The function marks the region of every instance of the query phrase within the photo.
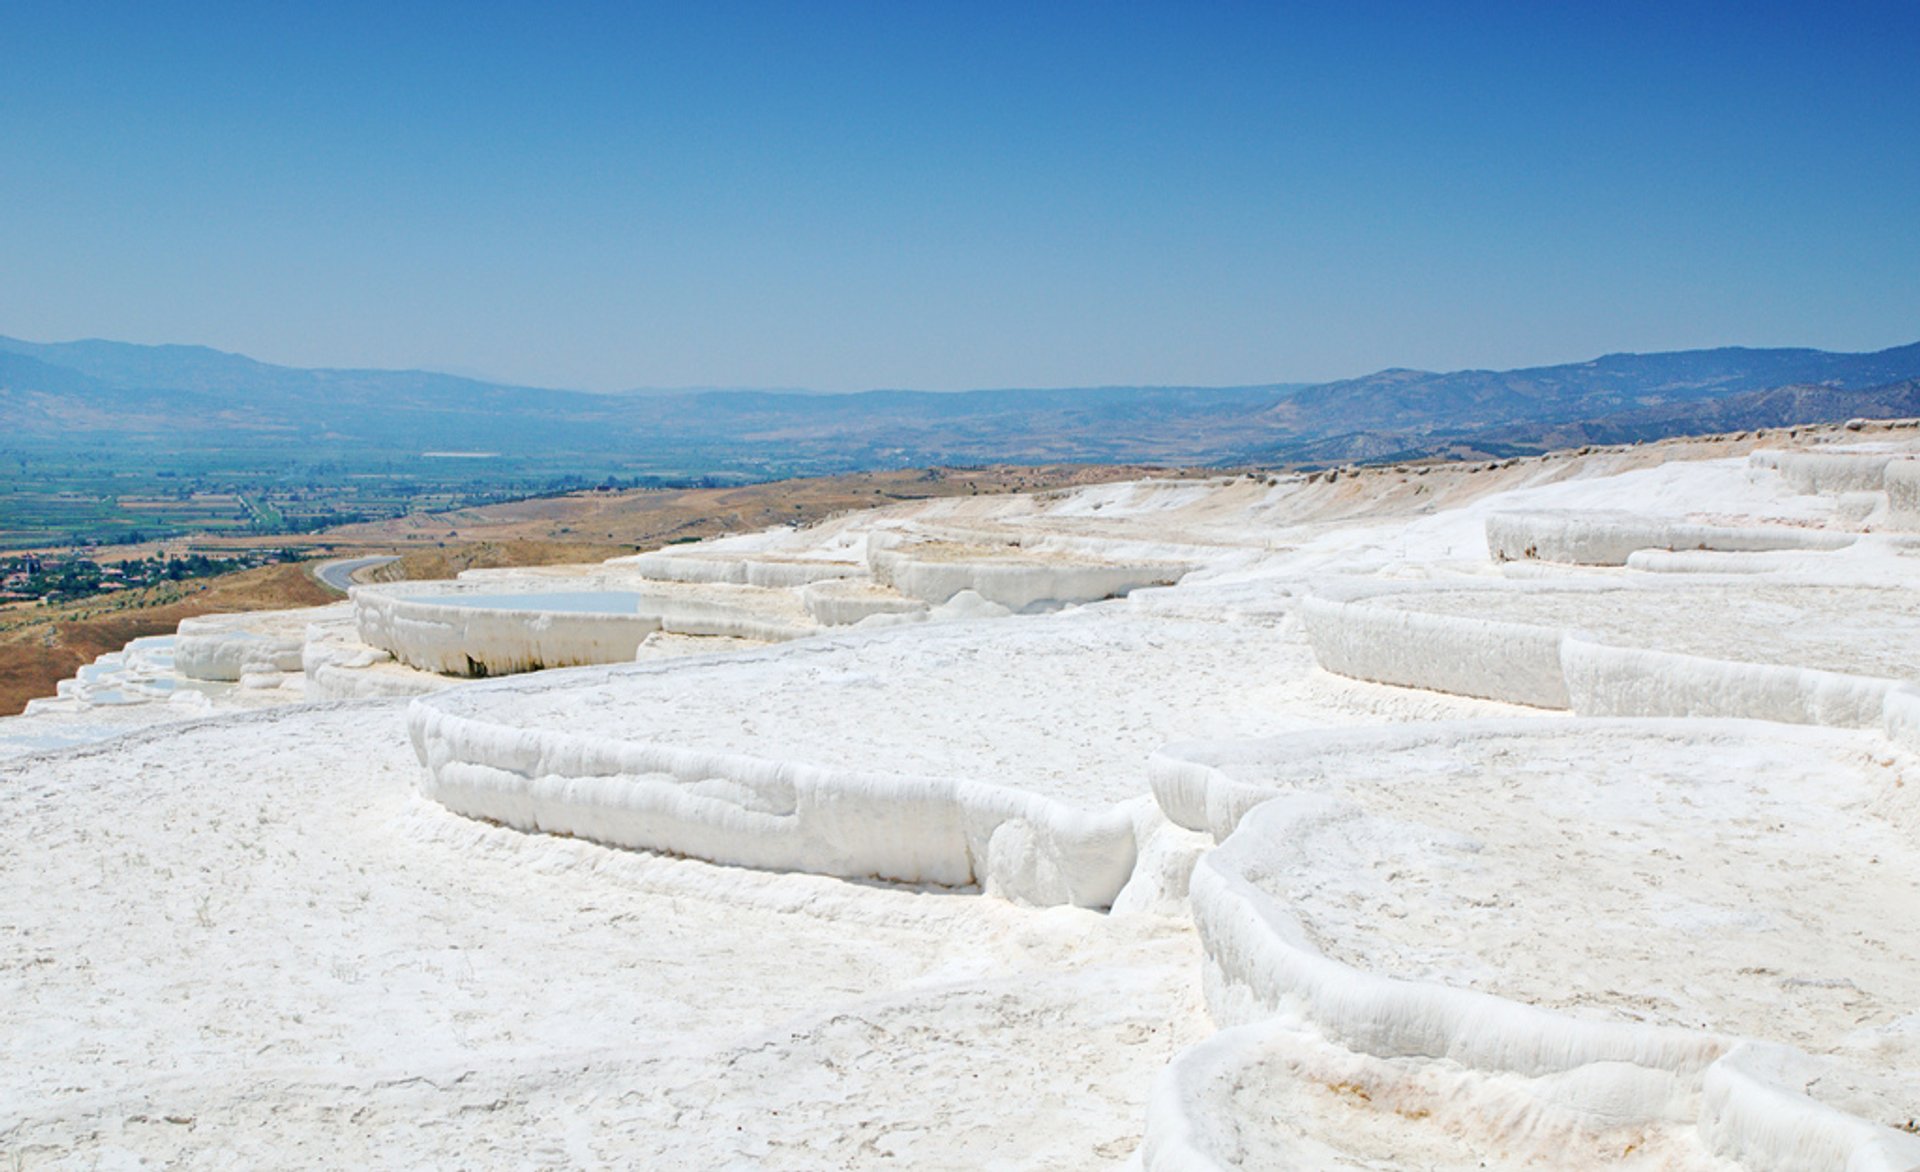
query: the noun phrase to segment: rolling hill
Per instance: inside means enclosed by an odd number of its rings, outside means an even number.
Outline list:
[[[940,393],[886,389],[849,395],[739,390],[604,394],[503,385],[429,372],[290,368],[196,346],[146,346],[98,340],[48,344],[0,340],[0,446],[36,448],[108,443],[166,450],[326,446],[393,453],[464,447],[514,454],[618,454],[634,464],[778,474],[990,462],[1333,463],[1446,452],[1531,450],[1579,437],[1648,438],[1697,431],[1913,413],[1920,343],[1866,354],[1739,348],[1606,356],[1586,362],[1504,371],[1430,372],[1396,369],[1320,385],[1019,389]]]

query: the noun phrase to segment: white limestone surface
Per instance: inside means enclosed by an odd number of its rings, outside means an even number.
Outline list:
[[[215,615],[184,619],[179,625],[174,645],[174,665],[180,674],[192,679],[235,683],[250,674],[296,674],[302,672],[302,651],[306,626],[311,622],[352,613],[349,603],[320,608]]]
[[[611,560],[606,564],[630,567],[642,578],[661,581],[724,583],[773,588],[794,587],[846,578],[865,577],[868,572],[864,562],[840,560],[828,549],[809,557],[763,552],[728,553],[704,543],[678,549],[666,549]]]
[[[814,764],[836,769],[963,776],[1093,808],[1146,793],[1145,757],[1168,740],[1219,735],[1251,725],[1271,729],[1298,727],[1276,699],[1295,666],[1260,674],[1237,672],[1234,665],[1252,660],[1299,666],[1298,640],[1277,624],[1243,625],[1181,620],[1136,620],[1121,612],[1081,613],[834,636],[691,663],[576,673],[443,697],[443,707],[527,727],[609,736]]]
[[[188,677],[177,664],[177,636],[142,637],[79,668],[74,677],[57,683],[57,695],[29,700],[22,715],[0,718],[0,758],[93,744],[157,726],[207,718],[213,715],[298,703],[305,697],[304,680],[259,664],[235,682]],[[282,613],[264,615],[270,621],[280,621]],[[238,640],[226,639],[227,645],[240,645]]]
[[[1920,672],[1920,610],[1913,588],[1762,581],[1742,578],[1724,582],[1707,580],[1663,581],[1650,585],[1532,582],[1515,584],[1495,599],[1482,590],[1431,589],[1380,595],[1366,604],[1401,611],[1479,620],[1496,613],[1502,621],[1580,633],[1592,641],[1716,659],[1797,667],[1883,678],[1907,678]],[[1870,638],[1835,637],[1841,631],[1871,632]]]
[[[0,774],[0,824],[10,828],[0,883],[0,1147],[10,1167],[178,1166],[367,1167],[1114,1167],[1136,1147],[1150,1078],[1178,1048],[1203,1036],[1191,936],[1174,921],[1022,909],[997,901],[728,869],[480,826],[418,801],[396,702],[291,709],[151,732],[107,746],[12,762]]]
[[[607,600],[604,610],[562,606],[553,600],[557,595],[523,591],[497,591],[469,585],[433,589],[426,583],[355,587],[351,593],[359,641],[412,667],[443,675],[488,676],[583,664],[630,661],[642,638],[661,627],[657,618],[639,614],[636,595],[608,590],[597,592]],[[462,605],[462,596],[485,599],[492,605]]]
[[[934,604],[944,603],[963,591],[971,591],[987,601],[1021,613],[1120,597],[1134,589],[1176,583],[1191,567],[1176,561],[1113,560],[1048,551],[1028,546],[1002,544],[996,545],[937,540],[908,540],[876,533],[869,539],[868,556],[874,579],[906,596]]]
[[[1814,569],[1803,552],[1784,551],[1735,552],[1692,550],[1640,549],[1630,554],[1624,564],[1631,570],[1653,573],[1768,574],[1804,573]]]
[[[90,707],[128,705],[168,699],[181,688],[210,695],[230,691],[228,684],[216,681],[190,681],[182,677],[176,666],[176,636],[136,637],[119,651],[106,653],[78,669],[75,676],[58,684],[57,696]]]
[[[1570,702],[1561,666],[1561,629],[1511,620],[1504,602],[1516,592],[1511,588],[1487,587],[1457,592],[1481,604],[1466,614],[1434,613],[1402,603],[1415,588],[1397,587],[1375,600],[1373,590],[1358,590],[1343,582],[1301,599],[1296,610],[1319,663],[1328,670],[1356,678],[1550,709],[1567,708]]]
[[[1891,462],[1883,473],[1883,480],[1889,500],[1888,526],[1895,529],[1908,530],[1920,529],[1920,459],[1907,458]]]
[[[1518,1079],[1439,1062],[1382,1058],[1330,1043],[1309,1025],[1276,1017],[1227,1028],[1182,1052],[1157,1078],[1148,1107],[1140,1164],[1148,1172],[1225,1172],[1229,1169],[1299,1168],[1388,1172],[1411,1168],[1443,1172],[1560,1167],[1729,1172],[1739,1166],[1712,1153],[1692,1124],[1648,1120],[1600,1131],[1573,1127],[1544,1115],[1516,1092]]]
[[[1886,568],[1894,558],[1850,561],[1838,574],[1810,580],[1792,576],[1658,577],[1640,580],[1526,578],[1502,582],[1447,580],[1409,583],[1347,580],[1324,583],[1296,605],[1318,660],[1327,669],[1358,678],[1600,716],[1689,716],[1750,718],[1855,728],[1881,728],[1887,720],[1883,705],[1920,650],[1910,577]],[[1835,636],[1855,623],[1877,631],[1871,640]],[[1850,571],[1868,585],[1836,585]]]
[[[1144,761],[1167,740],[1410,716],[1441,710],[1455,716],[1479,711],[1471,702],[1367,693],[1315,672],[1299,638],[1282,625],[1143,618],[1128,608],[1097,608],[1064,614],[829,637],[772,649],[665,664],[558,674],[443,693],[419,703],[410,717],[432,797],[463,813],[519,826],[751,865],[951,884],[980,883],[991,892],[1029,902],[1107,906],[1128,882],[1143,842],[1136,815],[1147,795]]]
[[[127,733],[192,718],[178,705],[146,703],[94,706],[67,699],[43,699],[30,702],[26,713],[0,719],[0,761],[10,758],[41,754],[111,740]]]
[[[1173,748],[1156,760],[1155,790],[1175,820],[1229,836],[1193,876],[1195,911],[1210,958],[1210,999],[1217,1020],[1247,1021],[1278,1010],[1304,1014],[1344,1046],[1380,1059],[1435,1054],[1484,1072],[1553,1080],[1528,1091],[1529,1111],[1604,1134],[1625,1102],[1642,1104],[1625,1115],[1675,1122],[1697,1109],[1708,1066],[1727,1059],[1733,1038],[1748,1036],[1791,1047],[1769,1051],[1758,1086],[1724,1094],[1700,1119],[1719,1145],[1773,1167],[1804,1145],[1893,1143],[1892,1125],[1920,1114],[1920,1018],[1920,865],[1901,847],[1920,812],[1905,766],[1876,737],[1736,722],[1545,722],[1308,733],[1264,742]],[[1812,1099],[1796,1126],[1757,1141],[1783,1108],[1762,1103],[1781,1086]],[[1716,1075],[1744,1086],[1758,1075]]]
[[[977,883],[1021,901],[1107,906],[1130,878],[1137,848],[1132,808],[1146,799],[1145,756],[1166,739],[1252,725],[1273,729],[1297,725],[1262,703],[1277,681],[1240,678],[1229,666],[1263,641],[1281,657],[1285,633],[1200,623],[1128,621],[1118,612],[953,625],[825,639],[742,655],[555,676],[446,693],[417,703],[411,718],[434,798],[461,812],[514,825],[758,866],[948,884]]]
[[[569,576],[555,570],[468,573],[453,581],[354,587],[352,609],[361,642],[418,669],[462,677],[506,675],[548,668],[633,661],[644,638],[655,632],[773,641],[800,637],[817,629],[796,590],[724,584],[650,581],[602,567],[580,567]]]
[[[1884,472],[1894,457],[1892,453],[1828,450],[1788,450],[1755,453],[1761,458],[1755,464],[1773,468],[1799,493],[1838,494],[1848,492],[1884,490]]]
[[[761,641],[727,636],[694,636],[660,631],[648,635],[636,649],[635,658],[637,662],[664,659],[674,659],[695,656],[729,654],[735,652],[762,648],[767,645]]]
[[[1486,519],[1486,539],[1491,554],[1497,561],[1540,561],[1584,565],[1626,565],[1633,554],[1642,550],[1741,552],[1842,549],[1857,539],[1853,534],[1828,530],[1769,525],[1742,527],[1697,524],[1612,511],[1587,512],[1565,510],[1548,512],[1510,512],[1493,514]]]
[[[1859,729],[1885,729],[1889,724],[1888,704],[1902,684],[1890,679],[1809,668],[1786,663],[1764,664],[1609,645],[1570,635],[1562,642],[1561,657],[1572,708],[1578,714],[1596,716],[1731,717]]]
[[[925,601],[908,597],[891,588],[863,578],[832,580],[808,584],[803,591],[804,604],[814,619],[826,626],[849,626],[877,616],[918,616],[927,614],[930,608]]]
[[[448,677],[402,663],[389,651],[362,643],[357,622],[350,617],[320,620],[308,625],[301,652],[306,697],[315,701],[407,697],[433,692],[456,682]]]

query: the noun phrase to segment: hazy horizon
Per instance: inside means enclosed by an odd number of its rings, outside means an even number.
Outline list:
[[[147,343],[93,336],[58,339],[27,339],[0,330],[0,341],[57,347],[92,343],[206,350],[293,370],[364,370],[377,373],[442,375],[505,387],[612,395],[663,395],[713,393],[747,393],[822,396],[892,393],[959,394],[971,393],[1178,389],[1225,391],[1265,387],[1299,389],[1361,379],[1398,370],[1413,370],[1427,375],[1497,370],[1489,367],[1468,367],[1447,371],[1419,371],[1415,368],[1381,367],[1322,380],[1268,379],[1244,383],[1199,383],[1190,381],[1149,384],[1092,384],[1045,386],[1025,385],[934,388],[903,386],[857,387],[840,390],[792,386],[640,386],[600,389],[520,382],[493,377],[482,371],[421,367],[378,368],[325,364],[307,368],[271,362],[258,356],[187,342]],[[1584,355],[1512,370],[1576,366],[1614,356],[1647,353],[1615,350],[1600,354]],[[1786,344],[1767,346],[1692,346],[1671,353],[1704,352],[1721,349],[1777,350],[1819,350],[1823,348]],[[1876,353],[1920,344],[1918,338],[1856,353]]]

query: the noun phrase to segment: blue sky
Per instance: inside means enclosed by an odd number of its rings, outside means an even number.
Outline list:
[[[1506,367],[1641,350],[1732,344],[1874,349],[1920,338],[1920,4],[1375,5],[986,3],[177,5],[0,3],[0,333],[46,341],[85,336],[203,343],[293,365],[424,366],[559,386],[965,387],[1319,380],[1389,367]]]

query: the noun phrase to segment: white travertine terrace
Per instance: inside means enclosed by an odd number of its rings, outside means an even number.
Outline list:
[[[1638,581],[1525,580],[1499,583],[1364,584],[1332,588],[1301,603],[1302,620],[1322,667],[1355,677],[1598,716],[1730,716],[1849,727],[1881,727],[1887,696],[1901,681],[1920,677],[1920,625],[1908,586],[1850,586],[1745,575]],[[1831,631],[1849,622],[1876,632],[1872,640],[1834,640]]]
[[[1551,709],[1570,707],[1560,655],[1564,633],[1558,629],[1485,616],[1505,613],[1493,600],[1502,600],[1515,591],[1505,583],[1479,583],[1473,593],[1490,602],[1469,615],[1435,615],[1389,603],[1410,595],[1418,586],[1369,584],[1360,588],[1350,584],[1328,587],[1299,601],[1298,614],[1318,661],[1326,670],[1361,679]],[[1385,601],[1369,604],[1376,591]]]
[[[1638,645],[1681,654],[1885,677],[1920,675],[1920,610],[1902,587],[1797,582],[1790,576],[1728,580],[1701,578],[1655,584],[1530,581],[1513,583],[1496,604],[1503,618],[1516,623],[1576,630],[1595,641],[1619,645]],[[1465,617],[1487,612],[1486,592],[1435,589],[1380,597],[1373,604],[1437,615]],[[1821,632],[1849,621],[1874,632],[1874,639],[1837,641]]]
[[[868,557],[875,581],[930,604],[945,603],[965,591],[1017,613],[1120,597],[1135,589],[1174,584],[1189,570],[1186,564],[1171,560],[1117,561],[1020,547],[937,540],[907,540],[891,533],[875,533],[868,541]]]
[[[1839,451],[1828,452],[1784,450],[1759,453],[1755,465],[1774,468],[1785,481],[1801,493],[1814,494],[1884,491],[1887,466],[1898,456],[1883,452]]]
[[[631,660],[642,639],[661,628],[656,618],[637,611],[573,612],[513,604],[524,595],[468,588],[461,593],[487,597],[494,606],[460,605],[456,591],[426,591],[415,585],[388,587],[354,586],[355,623],[360,641],[412,667],[439,674],[466,677],[513,674],[545,668]]]
[[[1643,550],[1741,552],[1840,549],[1854,542],[1853,534],[1772,525],[1743,527],[1683,523],[1610,512],[1499,513],[1488,518],[1486,525],[1488,547],[1497,561],[1537,560],[1575,565],[1624,566],[1635,552]]]
[[[18,894],[0,924],[0,1070],[0,1150],[61,1164],[261,1164],[309,1149],[346,1164],[1142,1168],[1593,1167],[1901,1172],[1920,1165],[1920,864],[1920,702],[1912,429],[1866,424],[1485,463],[1106,485],[1027,496],[930,500],[614,560],[360,589],[351,608],[226,619],[108,656],[0,730],[0,888]],[[621,595],[631,641],[576,620]],[[298,640],[301,666],[233,649]],[[619,660],[530,675],[497,674],[571,659]]]
[[[411,666],[431,672],[462,677],[505,675],[556,667],[630,662],[647,636],[658,631],[773,642],[810,634],[813,621],[793,589],[614,577],[602,571],[578,589],[565,589],[566,580],[550,572],[535,576],[518,572],[465,576],[451,583],[407,583],[353,588],[353,607],[360,640]]]
[[[180,623],[174,647],[175,664],[181,674],[191,679],[236,683],[249,675],[274,676],[301,672],[305,630],[308,623],[346,614],[345,604],[333,607],[281,612],[259,612],[189,618]]]
[[[343,618],[315,621],[308,626],[302,650],[302,663],[305,697],[319,701],[420,695],[449,685],[444,676],[398,662],[392,653],[362,642],[357,623],[351,614]]]
[[[903,596],[897,591],[866,578],[848,578],[813,582],[805,586],[802,593],[804,604],[812,617],[824,626],[854,626],[876,616],[901,616],[909,619],[927,614],[930,609],[929,604],[918,599]]]
[[[659,551],[610,560],[609,565],[629,566],[642,577],[650,580],[738,584],[768,588],[785,588],[866,575],[866,567],[857,561],[840,560],[830,557],[798,557],[763,554],[722,555],[702,549],[698,552]]]
[[[1883,474],[1884,489],[1888,498],[1887,527],[1902,530],[1920,530],[1920,459],[1908,458],[1890,462]]]
[[[1289,641],[1271,627],[1234,629],[1180,620],[1002,622],[989,645],[967,624],[841,636],[688,664],[636,665],[444,693],[415,703],[409,719],[436,801],[490,821],[767,868],[982,887],[1024,902],[1107,907],[1132,876],[1147,786],[1139,765],[1153,748],[1182,732],[1274,726],[1275,686],[1246,684],[1232,668],[1246,654],[1284,655]],[[1181,662],[1120,696],[1103,687],[1158,643],[1183,646]]]
[[[1860,1118],[1907,1118],[1919,1111],[1920,1034],[1910,1028],[1920,991],[1920,926],[1884,918],[1884,891],[1920,891],[1920,869],[1903,846],[1920,805],[1868,737],[1734,722],[1534,722],[1425,725],[1301,735],[1269,741],[1172,747],[1155,759],[1155,791],[1175,822],[1216,834],[1223,846],[1203,856],[1192,880],[1193,909],[1206,951],[1209,1007],[1223,1025],[1283,1016],[1380,1063],[1426,1054],[1495,1080],[1482,1110],[1525,1133],[1634,1136],[1692,1126],[1711,1154],[1767,1167],[1903,1167],[1920,1155],[1920,1140],[1860,1124]]]

